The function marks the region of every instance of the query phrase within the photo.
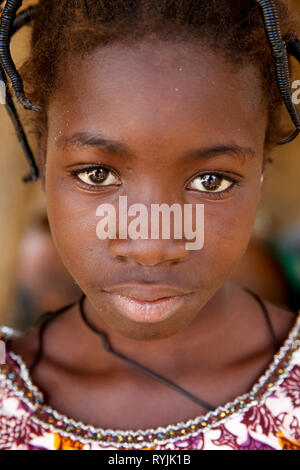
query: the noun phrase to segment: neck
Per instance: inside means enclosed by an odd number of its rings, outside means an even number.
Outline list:
[[[204,360],[220,351],[220,344],[228,343],[228,337],[234,317],[238,314],[239,308],[233,309],[234,301],[233,297],[237,294],[237,288],[230,281],[226,281],[223,285],[209,300],[190,323],[174,335],[158,340],[151,340],[131,339],[121,334],[110,326],[101,318],[87,298],[84,299],[83,308],[88,321],[94,327],[104,333],[112,350],[136,361],[153,370],[170,370],[171,366],[179,367],[179,362],[184,361],[196,354]],[[99,357],[100,351],[105,357],[105,366],[113,368],[125,368],[125,362],[104,350],[100,337],[89,328],[86,324],[82,325],[83,321],[79,314],[77,318],[81,324],[77,326],[82,330],[83,341],[86,346],[85,351],[85,363],[87,367],[95,367],[95,357]]]

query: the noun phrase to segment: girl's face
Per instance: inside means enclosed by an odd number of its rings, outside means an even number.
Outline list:
[[[96,50],[86,59],[66,59],[61,69],[59,87],[51,99],[48,111],[48,133],[43,140],[42,151],[45,159],[44,176],[49,220],[54,241],[65,265],[86,295],[96,314],[110,327],[129,338],[142,339],[156,339],[170,337],[192,322],[211,298],[220,298],[226,281],[246,250],[251,234],[260,197],[267,115],[256,70],[253,66],[237,70],[214,51],[197,45],[145,40],[134,46],[114,45]],[[150,224],[151,204],[179,204],[183,208],[185,204],[204,204],[204,244],[202,249],[188,251],[185,247],[186,239],[144,239],[120,238],[117,231],[116,239],[99,239],[95,229],[101,218],[95,214],[99,205],[109,203],[118,211],[120,196],[127,196],[128,209],[134,203],[143,204],[148,210]],[[148,300],[177,295],[175,299],[150,310],[147,318],[145,303],[139,309],[137,304],[117,303],[117,294]],[[128,223],[136,218],[128,216]]]

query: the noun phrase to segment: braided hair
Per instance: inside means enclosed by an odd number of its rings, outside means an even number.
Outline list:
[[[241,65],[251,62],[259,68],[265,101],[268,107],[269,119],[265,142],[265,146],[273,147],[282,133],[280,122],[281,105],[285,106],[295,127],[294,132],[287,138],[276,143],[282,145],[293,140],[300,133],[300,114],[292,99],[292,90],[290,78],[290,62],[289,55],[295,57],[300,63],[300,42],[297,35],[300,25],[299,17],[291,12],[283,0],[40,0],[36,7],[30,7],[19,13],[23,0],[0,0],[1,15],[0,32],[0,79],[5,85],[6,90],[5,105],[12,120],[30,166],[30,174],[23,179],[24,182],[35,181],[39,178],[39,171],[12,99],[13,93],[24,109],[35,111],[33,118],[34,130],[38,140],[47,127],[47,106],[52,93],[57,85],[58,67],[68,53],[88,55],[95,47],[118,41],[123,42],[137,41],[152,32],[162,39],[183,39],[199,41],[217,50],[221,50],[232,63]],[[33,31],[31,42],[31,55],[20,70],[21,75],[17,71],[10,53],[10,40],[19,29],[32,21]],[[27,89],[27,96],[24,91],[23,81]]]

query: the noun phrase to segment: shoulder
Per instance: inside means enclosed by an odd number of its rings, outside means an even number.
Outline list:
[[[261,294],[258,289],[253,289],[235,282],[230,283],[232,290],[232,298],[234,298],[239,309],[245,312],[248,312],[248,317],[252,319],[251,327],[255,327],[256,321],[261,318],[262,310],[262,306],[265,306],[271,325],[278,342],[281,345],[288,336],[290,332],[296,324],[300,316],[300,304],[298,311],[293,311],[288,308],[288,306],[269,300],[263,293]],[[256,332],[258,335],[263,325],[260,321]],[[259,305],[260,303],[264,305]]]
[[[13,328],[6,326],[0,326],[0,346],[4,345],[1,349],[2,356],[0,363],[0,435],[6,425],[8,426],[11,421],[15,419],[19,412],[18,410],[23,409],[20,406],[20,401],[15,391],[16,381],[20,375],[20,370],[19,366],[8,354],[8,345],[12,341],[22,336],[22,332]]]
[[[21,331],[14,328],[12,328],[8,326],[3,325],[1,326],[0,327],[0,340],[4,340],[14,337],[18,337],[22,335],[22,333]]]
[[[4,343],[5,347],[5,351],[6,355],[10,351],[20,356],[27,366],[29,366],[34,357],[35,352],[38,346],[38,328],[33,328],[27,331],[21,331],[11,327],[5,325],[0,327],[0,340]]]
[[[6,344],[6,352],[11,352],[19,356],[27,368],[29,368],[35,359],[39,349],[41,341],[43,345],[42,362],[51,362],[53,356],[55,356],[58,335],[64,337],[64,334],[69,331],[69,322],[65,323],[65,314],[62,319],[59,314],[57,319],[55,313],[50,311],[42,314],[37,320],[35,324],[25,331],[20,331],[4,326],[0,328],[0,337]],[[72,312],[74,308],[70,307],[69,311]],[[47,331],[45,336],[45,326]],[[41,332],[43,335],[43,340],[41,337]],[[2,339],[1,337],[1,330],[2,332]]]
[[[283,343],[296,324],[300,316],[300,308],[296,313],[283,306],[275,304],[265,299],[263,299],[264,302],[268,311],[269,315],[274,331],[279,342],[281,344]]]
[[[244,285],[234,282],[229,285],[231,285],[231,296],[233,304],[235,304],[238,312],[244,312],[244,315],[239,315],[238,318],[242,317],[241,325],[242,330],[239,334],[244,334],[245,328],[249,331],[249,340],[253,339],[252,344],[255,350],[263,350],[266,346],[270,349],[270,327],[271,327],[279,345],[281,347],[290,334],[300,327],[300,305],[298,311],[292,311],[287,306],[269,300],[263,293],[261,294],[258,289],[253,290]],[[266,309],[267,319],[263,313],[263,305]],[[269,320],[270,325],[267,325],[266,320]]]

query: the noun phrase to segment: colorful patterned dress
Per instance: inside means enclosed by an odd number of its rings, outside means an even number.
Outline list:
[[[77,421],[54,410],[44,402],[43,393],[32,383],[28,369],[21,357],[10,351],[5,351],[6,363],[0,366],[0,450],[81,450],[128,449],[165,450],[169,449],[188,450],[226,449],[231,450],[300,450],[300,310],[288,336],[261,377],[257,381],[249,392],[214,410],[190,420],[154,429],[128,430],[117,430],[97,428]],[[17,333],[3,326],[0,330],[0,339],[5,342]]]

